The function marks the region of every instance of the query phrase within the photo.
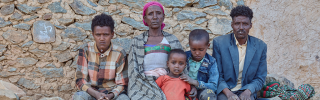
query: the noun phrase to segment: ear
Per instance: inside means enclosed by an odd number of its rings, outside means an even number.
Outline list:
[[[112,39],[114,35],[114,31],[112,32],[111,33]]]
[[[209,49],[210,47],[210,42],[209,40],[207,47],[208,46]]]
[[[169,64],[169,58],[167,61],[167,67]]]

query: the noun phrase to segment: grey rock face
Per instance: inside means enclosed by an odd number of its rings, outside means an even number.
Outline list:
[[[14,29],[15,28],[26,30],[30,30],[30,25],[23,23],[19,23],[21,24],[13,25]]]
[[[69,4],[73,10],[74,10],[76,14],[85,15],[91,15],[96,13],[96,11],[90,8],[83,5],[80,1],[76,0],[73,0],[75,1],[71,4]]]
[[[225,9],[231,10],[233,6],[231,1],[229,0],[219,0],[219,5],[221,6],[225,6],[227,8]]]
[[[91,22],[87,23],[82,23],[76,22],[75,25],[76,26],[81,28],[87,31],[92,31],[91,28]]]
[[[70,46],[70,44],[66,42],[62,42],[59,46],[53,48],[53,50],[63,51],[69,48]]]
[[[29,51],[38,57],[42,57],[49,51],[39,50],[37,47],[36,49],[30,50]]]
[[[132,26],[136,29],[143,30],[147,30],[150,29],[141,22],[139,22],[131,18],[127,17],[123,17],[122,20],[123,22]]]
[[[175,13],[180,11],[182,9],[178,8],[174,8],[172,11]]]
[[[40,7],[35,7],[29,6],[25,4],[17,4],[17,9],[26,14],[33,14],[37,11],[41,9]]]
[[[211,9],[218,10],[216,9],[221,9],[220,6],[216,5],[217,6],[208,7]]]
[[[7,49],[6,50],[7,45],[1,45],[0,43],[0,53],[1,57],[3,54]]]
[[[22,45],[21,47],[30,47],[33,43],[33,41],[28,41],[28,42]]]
[[[63,72],[63,68],[38,68],[36,71],[41,73],[45,78],[54,78],[63,77],[64,76]]]
[[[142,9],[143,7],[146,3],[144,0],[109,0],[109,3],[113,4],[114,3],[121,3],[130,7],[131,8],[135,8]]]
[[[8,41],[9,41],[14,44],[18,44],[22,42],[27,38],[27,34],[24,34],[18,31],[8,30],[8,31],[2,34],[3,38],[7,40]]]
[[[111,5],[105,0],[99,0],[98,3],[98,4],[102,6],[106,6]]]
[[[195,25],[188,23],[183,29],[183,30],[190,31],[194,30],[195,29],[205,29],[205,28]]]
[[[38,18],[40,17],[35,15],[33,16],[32,16],[23,20],[25,21],[23,22],[27,22],[37,18]]]
[[[20,14],[17,12],[15,12],[10,18],[10,20],[17,20],[18,21],[23,19],[21,14]]]
[[[238,0],[237,3],[237,5],[245,5],[245,2],[242,0]]]
[[[187,20],[195,20],[195,19],[200,17],[204,17],[208,14],[200,12],[198,12],[188,11],[185,10],[181,11],[177,14],[177,19],[178,21]]]
[[[69,25],[73,23],[74,21],[74,19],[71,19],[62,18],[58,19],[58,21],[60,24],[68,26]]]
[[[89,0],[87,0],[87,1],[91,6],[95,7],[99,6]]]
[[[9,4],[11,5],[8,5],[1,7],[0,13],[4,16],[11,14],[14,12],[14,4]]]
[[[212,18],[211,21],[210,19],[208,23],[208,27],[212,32],[214,34],[221,35],[225,35],[227,33],[232,31],[231,22],[232,21],[224,18],[220,19],[219,19],[216,17]]]
[[[39,0],[37,1],[41,4],[46,3],[51,1],[53,0]]]
[[[199,0],[198,4],[196,5],[194,5],[198,8],[202,8],[210,6],[217,4],[217,0]]]
[[[17,62],[23,66],[20,67],[28,67],[34,65],[38,62],[38,60],[30,57],[25,57],[27,58],[17,58]]]
[[[66,33],[60,35],[62,36],[60,37],[64,38],[68,38],[72,39],[76,41],[80,41],[84,40],[87,36],[86,33],[82,32],[80,29],[76,28],[72,28],[68,27],[64,32]]]
[[[66,27],[57,25],[54,25],[55,27],[62,30],[66,29]]]
[[[45,20],[50,20],[52,18],[53,14],[51,13],[47,13],[45,14],[41,17]]]
[[[182,0],[159,0],[159,4],[160,3],[165,7],[185,7],[187,5],[192,3],[193,2]]]
[[[221,10],[205,10],[204,12],[210,15],[228,15],[228,14]]]
[[[12,67],[7,71],[11,72],[15,72],[17,69],[18,68],[14,68]]]
[[[202,18],[200,19],[194,23],[198,24],[203,24],[201,23],[205,22],[209,20],[205,18]]]
[[[72,90],[72,89],[70,84],[65,84],[67,85],[62,85],[59,90],[60,91],[65,91]]]
[[[50,6],[49,4],[47,8],[51,10],[51,12],[56,13],[67,13],[67,10],[62,7],[61,6],[61,2],[54,2],[50,4]]]
[[[111,40],[114,45],[116,45],[121,46],[124,50],[125,48],[125,50],[127,53],[128,55],[129,51],[131,45],[132,39],[126,38],[115,38],[117,39],[113,39]]]
[[[33,25],[32,33],[33,37],[33,39],[35,42],[42,43],[50,43],[55,41],[55,36],[56,34],[54,26],[48,21],[38,20],[40,21],[36,21]]]
[[[13,24],[12,23],[11,21],[6,21],[2,18],[0,16],[0,28]]]
[[[2,61],[6,59],[6,57],[5,56],[1,56],[0,59],[0,61]],[[1,53],[1,49],[0,51]],[[9,71],[10,71],[10,70],[9,69]]]
[[[55,55],[55,56],[58,60],[60,62],[65,62],[73,58],[71,57],[73,56],[71,56],[69,51],[67,51],[60,53]]]
[[[6,3],[14,1],[15,0],[0,0],[1,3]]]
[[[17,83],[17,84],[22,86],[28,89],[36,89],[40,87],[41,86],[39,86],[35,84],[34,85],[34,81],[28,80],[24,78],[20,78],[18,82]]]

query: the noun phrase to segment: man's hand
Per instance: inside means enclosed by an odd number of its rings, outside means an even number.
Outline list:
[[[190,84],[190,85],[199,86],[199,85],[198,81],[191,78],[187,75],[185,74],[184,74],[180,76],[180,80],[181,79],[186,82]]]
[[[197,94],[197,89],[193,86],[191,86],[191,92],[190,90],[189,95],[191,98],[195,98]]]
[[[251,100],[251,91],[247,89],[245,91],[240,94],[240,99],[243,100]]]
[[[222,92],[226,95],[226,96],[228,99],[229,100],[240,100],[238,96],[232,92],[227,88],[225,88],[225,90],[224,88]]]

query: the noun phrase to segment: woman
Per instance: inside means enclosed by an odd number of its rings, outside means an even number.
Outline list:
[[[178,39],[173,35],[166,32],[162,31],[165,25],[163,22],[165,17],[164,10],[161,4],[157,2],[153,1],[146,4],[143,9],[143,21],[145,25],[149,27],[149,30],[133,38],[133,42],[130,50],[128,60],[129,64],[128,66],[129,68],[128,73],[129,77],[128,94],[131,100],[142,100],[147,99],[162,100],[166,100],[165,94],[162,91],[158,86],[155,81],[158,76],[162,75],[166,75],[167,73],[165,69],[167,68],[166,64],[168,52],[172,49],[183,49]]]

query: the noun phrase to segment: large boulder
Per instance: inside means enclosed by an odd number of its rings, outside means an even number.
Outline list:
[[[18,100],[18,99],[14,92],[13,92],[9,90],[0,89],[0,96],[1,100]]]
[[[18,96],[21,97],[26,96],[26,93],[24,91],[13,84],[11,84],[11,83],[0,80],[0,89],[7,90],[9,90],[13,92]]]

